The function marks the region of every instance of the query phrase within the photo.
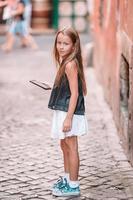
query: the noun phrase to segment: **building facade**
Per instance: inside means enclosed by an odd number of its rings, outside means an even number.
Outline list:
[[[105,97],[111,108],[113,112],[114,119],[124,148],[128,158],[133,165],[133,19],[133,0],[92,0],[91,3],[91,13],[90,13],[92,33],[93,33],[94,45],[94,66],[96,70],[97,77],[103,87],[104,91]]]

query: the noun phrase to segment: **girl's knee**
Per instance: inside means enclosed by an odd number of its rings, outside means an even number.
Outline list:
[[[67,145],[65,139],[62,139],[60,142],[60,146],[62,150],[63,151],[67,150]]]
[[[78,151],[78,144],[77,137],[75,136],[71,137],[66,138],[66,141],[65,141],[68,147],[68,150],[72,152],[77,151]]]

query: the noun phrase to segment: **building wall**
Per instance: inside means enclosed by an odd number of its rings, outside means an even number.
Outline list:
[[[91,13],[91,24],[94,41],[94,66],[96,70],[97,77],[104,89],[105,97],[111,108],[113,112],[114,119],[116,123],[121,140],[126,153],[129,159],[133,164],[133,100],[133,69],[132,71],[133,63],[133,11],[133,0],[93,0],[93,9]]]

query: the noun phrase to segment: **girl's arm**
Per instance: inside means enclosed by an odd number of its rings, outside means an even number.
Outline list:
[[[71,95],[70,99],[69,104],[67,115],[65,120],[63,124],[63,131],[66,132],[71,130],[72,120],[73,115],[76,107],[78,96],[78,75],[77,66],[75,62],[74,61],[70,61],[72,62],[69,62],[66,66],[65,72],[67,76],[69,83],[69,84]]]

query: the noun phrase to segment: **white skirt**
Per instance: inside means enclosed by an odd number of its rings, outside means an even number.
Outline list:
[[[54,110],[52,124],[51,137],[57,139],[64,139],[66,137],[76,136],[80,136],[86,134],[88,131],[88,124],[87,119],[85,115],[75,115],[74,113],[73,117],[72,122],[72,127],[70,131],[66,132],[64,132],[62,131],[63,127],[63,123],[66,117],[67,113],[67,112],[56,110]]]

